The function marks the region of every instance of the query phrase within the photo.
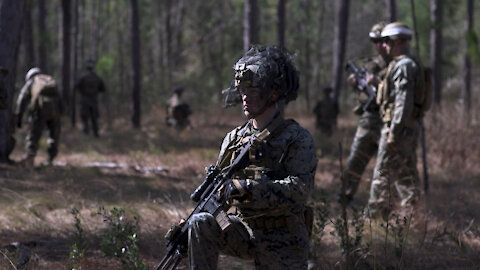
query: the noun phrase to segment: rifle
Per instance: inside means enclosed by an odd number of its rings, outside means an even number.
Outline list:
[[[368,99],[362,107],[364,111],[367,109],[371,102],[375,100],[376,96],[375,88],[367,83],[366,78],[366,77],[368,73],[364,68],[359,68],[351,61],[349,61],[346,65],[346,70],[354,74],[357,82],[357,86],[356,88],[360,91],[364,92],[368,95]]]
[[[212,214],[216,219],[218,223],[223,230],[231,224],[226,213],[227,207],[225,206],[226,198],[218,192],[225,182],[231,178],[233,173],[247,166],[249,159],[248,151],[253,143],[255,136],[252,135],[247,145],[242,149],[240,153],[235,159],[231,165],[222,170],[218,167],[213,165],[205,169],[207,173],[205,179],[200,186],[199,185],[189,198],[198,203],[187,219],[182,224],[174,224],[164,237],[169,240],[166,245],[167,249],[166,254],[161,261],[155,268],[155,270],[175,269],[180,262],[186,255],[188,248],[188,225],[194,215],[199,213],[206,212]]]

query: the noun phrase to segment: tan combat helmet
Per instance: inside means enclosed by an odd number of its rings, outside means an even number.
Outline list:
[[[398,39],[404,39],[409,40],[412,38],[413,32],[406,24],[399,22],[394,22],[386,25],[383,29],[381,33],[381,37],[383,38],[387,38],[387,37],[393,40]]]
[[[382,21],[373,25],[369,33],[369,38],[372,40],[378,40],[382,38],[381,33],[385,26],[386,26],[386,22]]]
[[[36,67],[34,67],[30,69],[27,73],[25,79],[27,81],[35,76],[35,75],[40,74],[41,71],[40,68]]]

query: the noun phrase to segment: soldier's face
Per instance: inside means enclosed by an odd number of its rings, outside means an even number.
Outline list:
[[[261,94],[261,90],[260,88],[252,87],[245,87],[247,88],[242,88],[241,87],[240,92],[242,99],[242,103],[244,114],[249,118],[256,115],[258,113],[262,110],[267,103],[267,99],[263,98]]]
[[[387,53],[384,47],[383,43],[381,39],[375,39],[377,40],[372,40],[372,43],[374,48],[380,55],[385,56],[387,55]]]

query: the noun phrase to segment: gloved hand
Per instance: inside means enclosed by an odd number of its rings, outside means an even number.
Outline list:
[[[246,195],[250,194],[250,192],[247,180],[243,179],[230,179],[224,186],[224,190],[223,194],[227,200],[232,199],[244,199]]]

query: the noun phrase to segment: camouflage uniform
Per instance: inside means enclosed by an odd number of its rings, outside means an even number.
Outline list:
[[[418,112],[415,106],[415,93],[419,87],[423,87],[423,69],[420,63],[408,55],[401,55],[394,58],[388,67],[386,77],[382,82],[377,97],[377,102],[380,106],[383,125],[372,183],[369,202],[369,208],[372,214],[380,213],[385,217],[393,207],[393,201],[391,196],[395,194],[390,190],[393,185],[398,196],[401,200],[401,206],[413,205],[418,198],[419,192],[418,186],[419,178],[416,166],[416,149],[419,132]]]
[[[324,134],[329,137],[332,135],[333,131],[336,127],[337,117],[339,113],[339,109],[338,104],[335,100],[331,98],[330,94],[331,90],[330,91],[323,89],[327,92],[323,100],[318,101],[313,111],[316,117],[316,128],[320,130]]]
[[[214,216],[207,213],[193,215],[188,225],[189,232],[188,250],[191,269],[216,269],[219,252],[243,258],[253,259],[256,269],[307,269],[309,238],[306,221],[308,219],[306,203],[313,188],[317,161],[313,139],[310,133],[293,120],[283,120],[283,106],[296,98],[299,86],[298,73],[288,53],[274,46],[254,46],[234,65],[235,73],[234,87],[224,91],[227,95],[226,102],[242,100],[244,106],[244,113],[250,120],[227,134],[223,141],[216,165],[224,169],[228,168],[248,143],[252,139],[252,145],[248,150],[249,163],[244,169],[236,171],[220,191],[227,199],[230,209],[228,217],[232,224],[222,230]],[[264,115],[269,121],[261,131],[254,127]],[[251,99],[263,104],[255,109],[249,107]]]
[[[197,216],[190,225],[190,235],[195,241],[189,241],[189,256],[192,269],[216,269],[218,252],[221,251],[227,254],[244,258],[253,258],[257,269],[307,269],[309,238],[304,221],[305,204],[313,187],[317,160],[315,156],[315,148],[310,133],[293,121],[284,120],[278,115],[271,125],[280,125],[266,142],[259,143],[252,151],[256,151],[257,159],[251,161],[251,165],[236,174],[235,177],[251,179],[252,195],[250,199],[242,202],[235,201],[231,203],[237,207],[235,213],[229,216],[234,224],[223,232],[212,215],[203,213]],[[217,165],[223,168],[229,165],[237,153],[247,143],[250,136],[258,131],[254,129],[250,122],[233,130],[224,139],[218,160]]]
[[[26,139],[26,146],[27,158],[31,159],[33,165],[33,158],[36,154],[39,146],[38,144],[45,126],[49,130],[47,143],[48,161],[51,163],[56,156],[58,152],[59,141],[60,137],[61,125],[60,117],[63,109],[60,97],[57,89],[56,96],[52,97],[52,106],[47,108],[40,104],[41,97],[32,93],[32,89],[37,82],[37,78],[41,76],[51,76],[40,74],[36,74],[27,80],[25,84],[22,88],[18,97],[16,107],[15,114],[18,121],[18,126],[20,126],[22,117],[25,111],[28,110],[28,119],[29,127]]]
[[[357,91],[358,106],[353,110],[360,115],[359,123],[351,147],[344,174],[346,185],[345,194],[349,201],[352,199],[356,192],[363,173],[371,158],[377,153],[378,147],[378,142],[380,138],[380,132],[383,124],[380,117],[379,111],[379,107],[374,101],[370,103],[368,107],[364,110],[365,100],[363,96],[363,92]],[[370,59],[365,63],[365,67],[368,72],[381,79],[384,78],[386,70],[386,63],[382,56],[378,55],[376,58]],[[376,89],[378,85],[374,85]]]
[[[94,136],[99,137],[98,124],[99,111],[98,106],[98,94],[104,92],[105,92],[105,86],[103,80],[92,70],[94,69],[89,69],[86,74],[85,74],[76,82],[75,87],[81,95],[81,104],[80,113],[83,125],[83,129],[84,133],[89,134],[89,122],[91,121],[92,128]]]

